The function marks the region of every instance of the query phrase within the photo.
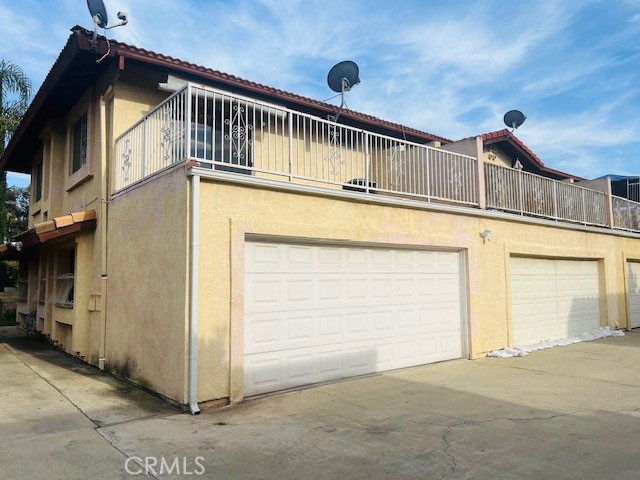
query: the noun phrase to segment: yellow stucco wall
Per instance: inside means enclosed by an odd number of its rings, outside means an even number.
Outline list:
[[[108,238],[108,268],[106,346],[106,368],[129,377],[134,381],[180,403],[185,403],[186,334],[187,262],[188,245],[187,232],[188,206],[184,166],[155,178],[111,199]]]
[[[38,254],[32,255],[29,262],[30,279],[29,286],[30,297],[28,303],[22,306],[20,319],[24,320],[27,313],[38,312],[39,326],[44,333],[70,353],[78,354],[90,363],[98,364],[101,342],[100,320],[102,307],[101,263],[102,259],[100,236],[104,223],[101,218],[102,174],[102,158],[109,158],[113,139],[166,97],[169,93],[157,91],[157,83],[166,80],[166,75],[143,72],[133,65],[115,78],[110,70],[92,87],[87,90],[65,118],[49,120],[41,132],[43,147],[33,159],[43,161],[43,198],[30,204],[29,228],[36,223],[84,210],[96,210],[98,217],[96,231],[44,245]],[[74,294],[73,309],[55,307],[56,251],[72,245],[76,247]],[[88,118],[87,164],[77,173],[71,173],[72,144],[71,134],[75,120],[86,111]],[[47,278],[46,305],[38,305],[38,286],[41,273]],[[106,109],[101,109],[101,96],[106,93]],[[106,140],[107,152],[104,156],[102,140]],[[109,85],[117,78],[112,89],[108,90]],[[103,123],[107,126],[107,131],[101,131]],[[36,189],[32,184],[32,199]]]
[[[35,272],[30,281],[29,290],[34,293],[29,302],[29,312],[39,312],[39,325],[44,333],[70,353],[79,354],[91,363],[97,363],[99,346],[95,336],[96,327],[100,317],[94,311],[89,309],[90,297],[95,296],[100,297],[100,241],[94,241],[94,231],[43,245],[37,254],[30,256],[29,266]],[[87,90],[69,112],[67,118],[50,120],[40,134],[44,144],[40,154],[43,162],[43,184],[41,201],[30,203],[29,226],[74,212],[89,210],[99,211],[101,180],[99,173],[101,161],[99,87],[95,86]],[[75,246],[74,304],[72,309],[55,307],[55,292],[56,276],[60,273],[56,268],[56,251]],[[85,166],[75,173],[71,172],[72,147],[70,133],[77,118],[87,112],[87,157]],[[46,305],[38,305],[39,278],[46,278]],[[35,190],[32,184],[32,197]]]
[[[380,245],[448,248],[464,252],[467,259],[468,309],[471,357],[511,343],[510,316],[509,258],[514,255],[596,259],[601,263],[601,310],[604,324],[626,327],[626,259],[640,260],[640,240],[532,224],[506,220],[436,212],[414,207],[372,204],[350,199],[340,199],[203,180],[201,206],[200,318],[199,401],[230,397],[236,400],[242,398],[244,279],[244,249],[247,236],[264,235],[274,238],[301,238]],[[188,351],[189,197],[184,167],[176,167],[109,199],[106,353],[107,367],[178,402],[186,403]],[[81,181],[69,181],[68,121],[54,121],[42,132],[52,139],[44,200],[32,206],[30,224],[74,211],[98,209],[98,230],[76,237],[77,298],[73,310],[48,307],[44,329],[70,351],[77,352],[96,364],[100,337],[101,252],[100,232],[105,226],[100,216],[101,178],[100,95],[106,88],[89,90],[72,112],[88,109],[90,118],[89,166]],[[112,162],[109,177],[112,185],[116,165],[111,146],[115,139],[169,94],[156,88],[167,77],[129,65],[117,80],[107,101],[106,157]],[[308,146],[294,139],[294,151],[306,151],[292,171],[305,176],[325,154],[316,154],[317,140]],[[353,153],[334,178],[340,182],[364,176],[362,155]],[[268,165],[288,157],[288,144],[264,134],[255,138],[255,149],[277,141],[282,145],[264,157]],[[494,160],[484,151],[485,160],[511,167],[510,160],[498,149]],[[460,146],[445,149],[474,155],[475,138]],[[371,162],[382,172],[388,164],[387,158],[372,156]],[[55,275],[55,263],[50,255],[46,261],[48,280]],[[478,234],[485,229],[493,230],[493,241],[483,241]],[[392,185],[388,178],[374,178],[383,189]],[[38,279],[37,270],[30,270],[35,283]],[[314,185],[314,181],[303,180],[296,183]]]
[[[225,397],[240,398],[242,394],[242,348],[244,244],[247,235],[265,235],[275,238],[301,238],[356,242],[371,244],[414,246],[421,248],[444,247],[466,252],[469,313],[470,356],[474,358],[512,343],[510,328],[509,257],[519,255],[600,260],[602,275],[601,308],[604,325],[626,327],[625,276],[623,257],[640,258],[640,240],[602,234],[503,220],[435,212],[399,206],[374,205],[360,202],[240,186],[203,179],[201,208],[203,213],[201,225],[199,400],[204,401]],[[478,234],[485,229],[493,230],[493,239],[485,242]]]

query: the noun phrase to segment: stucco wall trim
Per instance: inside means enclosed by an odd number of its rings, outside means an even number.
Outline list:
[[[194,167],[187,170],[187,176],[198,175],[204,179],[208,179],[258,188],[265,188],[298,193],[304,193],[317,196],[352,200],[357,202],[381,205],[401,206],[401,207],[469,216],[501,220],[513,222],[554,227],[561,229],[582,231],[636,239],[640,239],[640,233],[634,233],[622,230],[616,230],[565,222],[561,222],[491,210],[483,210],[470,207],[434,203],[387,196],[339,190],[334,190],[299,184],[288,184],[273,180]]]
[[[116,198],[133,190],[149,183],[176,170],[182,169],[186,169],[186,163],[177,163],[157,171],[153,174],[138,181],[124,188],[112,193],[111,198]],[[185,183],[185,189],[186,187],[186,181]]]

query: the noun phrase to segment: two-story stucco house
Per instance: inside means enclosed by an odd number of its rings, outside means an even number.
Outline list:
[[[76,26],[0,161],[1,169],[33,174],[29,231],[0,246],[0,258],[20,259],[20,322],[41,332],[66,351],[130,379],[196,412],[203,402],[237,402],[246,397],[340,378],[458,358],[476,358],[500,347],[568,336],[602,326],[629,328],[640,325],[640,204],[612,195],[608,179],[590,182],[549,168],[515,136],[504,130],[457,142],[352,111],[343,111],[337,123],[326,119],[336,107],[112,40],[106,60],[95,62],[108,50],[104,37],[91,49],[91,32]]]

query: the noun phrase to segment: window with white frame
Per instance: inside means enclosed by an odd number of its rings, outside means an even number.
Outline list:
[[[43,160],[42,155],[35,165],[33,171],[33,177],[32,181],[33,185],[33,192],[34,202],[38,202],[42,199],[43,187]]]
[[[60,249],[57,260],[57,270],[55,296],[55,306],[63,308],[73,308],[74,304],[75,270],[75,247]]]
[[[72,140],[72,166],[71,173],[74,173],[81,169],[87,162],[88,129],[88,116],[86,112],[73,123]]]
[[[17,286],[17,291],[18,303],[27,303],[28,299],[28,275],[29,277],[28,263],[25,261],[20,261],[19,266]]]

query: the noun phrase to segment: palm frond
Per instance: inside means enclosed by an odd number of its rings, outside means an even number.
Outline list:
[[[10,94],[17,94],[20,101],[24,103],[28,103],[32,92],[32,86],[30,81],[22,69],[17,65],[5,60],[0,60],[0,102],[5,103]]]

